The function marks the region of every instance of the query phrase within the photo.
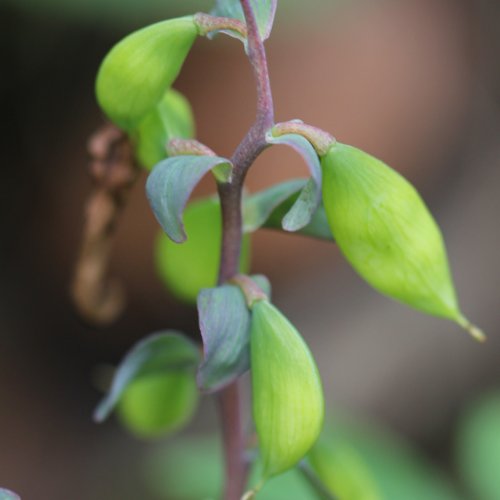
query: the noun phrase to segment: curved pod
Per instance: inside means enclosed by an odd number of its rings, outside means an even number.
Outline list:
[[[279,474],[294,466],[298,461],[302,459],[318,438],[322,427],[324,414],[324,404],[321,380],[314,360],[307,346],[296,329],[275,307],[265,300],[254,302],[252,311],[251,336],[251,360],[253,411],[264,468],[263,479]]]
[[[130,34],[113,47],[101,64],[96,81],[96,93],[99,104],[110,119],[118,126],[129,131],[135,128],[143,117],[157,105],[166,91],[174,82],[191,47],[198,33],[197,27],[191,15],[153,24]]]
[[[378,291],[425,313],[453,320],[470,330],[474,329],[459,309],[442,235],[430,212],[413,186],[399,174],[379,160],[351,146],[336,143],[322,159],[324,179],[323,188],[323,198],[329,224],[341,251],[360,275]]]

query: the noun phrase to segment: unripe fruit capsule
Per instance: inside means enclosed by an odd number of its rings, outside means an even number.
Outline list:
[[[142,166],[149,170],[167,156],[166,150],[166,146],[170,139],[175,138],[183,138],[187,139],[193,137],[194,133],[194,120],[190,105],[186,98],[181,94],[173,89],[169,89],[152,111],[145,116],[135,130],[133,134],[137,158]]]
[[[258,435],[263,465],[263,480],[281,473],[294,466],[308,451],[316,441],[322,428],[324,412],[324,402],[320,377],[313,358],[307,346],[296,329],[275,307],[265,300],[261,300],[254,303],[252,310],[251,337],[251,361],[253,408],[254,419]]]
[[[176,297],[190,303],[196,303],[199,291],[203,288],[209,288],[216,285],[218,268],[220,256],[222,228],[220,212],[220,202],[215,198],[206,198],[192,202],[188,205],[184,213],[184,224],[187,236],[187,240],[181,244],[175,243],[162,232],[158,238],[155,250],[155,259],[158,272],[163,281]],[[250,264],[250,235],[244,235],[240,260],[240,270],[244,273],[248,271]]]
[[[329,224],[340,249],[352,265],[364,279],[380,292],[426,313],[456,321],[478,339],[483,341],[484,335],[463,316],[459,308],[450,272],[445,248],[440,230],[426,206],[413,186],[399,174],[377,159],[351,146],[335,143],[322,159],[323,176],[323,198]]]
[[[136,380],[127,388],[118,405],[118,414],[122,422],[132,434],[142,438],[152,438],[174,432],[185,425],[191,418],[197,405],[198,395],[194,374],[183,370],[167,372],[143,376]]]
[[[112,48],[103,61],[98,72],[96,84],[96,95],[102,109],[115,124],[128,131],[133,130],[144,116],[156,106],[176,78],[189,51],[198,33],[197,27],[191,15],[157,23],[139,30],[127,36]]]

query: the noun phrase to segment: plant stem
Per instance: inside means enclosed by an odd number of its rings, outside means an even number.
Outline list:
[[[221,203],[222,229],[221,260],[219,270],[218,283],[222,284],[239,273],[239,265],[242,236],[242,212],[241,207],[243,183],[248,170],[258,156],[267,146],[264,134],[273,126],[274,120],[273,102],[269,78],[265,49],[259,34],[256,19],[249,0],[241,0],[247,27],[248,56],[256,79],[257,97],[257,115],[254,123],[235,151],[231,159],[234,169],[231,183],[218,183],[218,191]],[[218,404],[222,427],[226,468],[225,500],[239,500],[244,491],[248,469],[244,456],[245,437],[242,420],[240,391],[237,380],[220,392],[218,396]]]

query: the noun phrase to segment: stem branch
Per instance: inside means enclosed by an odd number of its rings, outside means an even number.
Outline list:
[[[265,50],[258,28],[254,12],[249,0],[241,0],[247,27],[248,56],[256,79],[257,99],[257,113],[256,120],[236,149],[231,159],[234,167],[232,183],[218,184],[218,191],[221,203],[222,227],[221,259],[219,270],[218,283],[221,284],[238,274],[242,236],[242,213],[241,206],[243,183],[248,170],[258,156],[267,146],[264,134],[274,125],[274,111]],[[245,436],[240,408],[240,391],[237,380],[220,392],[218,398],[219,411],[222,424],[222,428],[226,466],[226,482],[224,496],[224,500],[239,500],[244,491],[248,469],[244,455]]]

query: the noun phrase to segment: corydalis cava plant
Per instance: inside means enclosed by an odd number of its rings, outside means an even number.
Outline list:
[[[314,359],[301,334],[271,302],[271,286],[264,276],[248,276],[251,233],[266,227],[334,241],[357,272],[379,292],[426,313],[456,321],[480,341],[484,335],[466,319],[459,308],[440,230],[417,192],[403,177],[377,159],[353,147],[338,143],[329,133],[297,120],[275,124],[264,42],[271,32],[277,0],[219,0],[210,14],[203,13],[159,22],[131,34],[112,48],[99,69],[96,86],[97,99],[106,116],[129,137],[139,164],[150,172],[146,185],[147,197],[162,230],[154,253],[160,278],[179,299],[197,305],[203,342],[201,354],[181,332],[165,330],[148,337],[132,348],[118,368],[110,390],[96,410],[96,419],[102,421],[116,408],[123,422],[136,434],[149,437],[169,434],[188,422],[196,407],[197,391],[215,395],[219,404],[226,462],[225,500],[237,500],[247,488],[246,499],[256,495],[267,479],[308,461],[308,452],[316,442],[322,428],[324,408],[322,385]],[[221,32],[241,40],[255,76],[257,95],[257,118],[230,158],[223,158],[194,139],[194,119],[187,99],[171,88],[198,35],[212,37]],[[261,152],[277,143],[289,146],[302,156],[310,173],[309,179],[293,179],[254,194],[243,193],[245,175]],[[251,370],[253,413],[260,453],[261,472],[255,484],[247,485],[246,441],[240,410],[239,377]],[[189,203],[191,193],[206,173],[212,175],[218,192],[210,198]],[[323,496],[335,495],[334,481],[321,482],[321,473],[312,481]],[[312,463],[315,470],[328,469],[328,453],[316,454]]]

